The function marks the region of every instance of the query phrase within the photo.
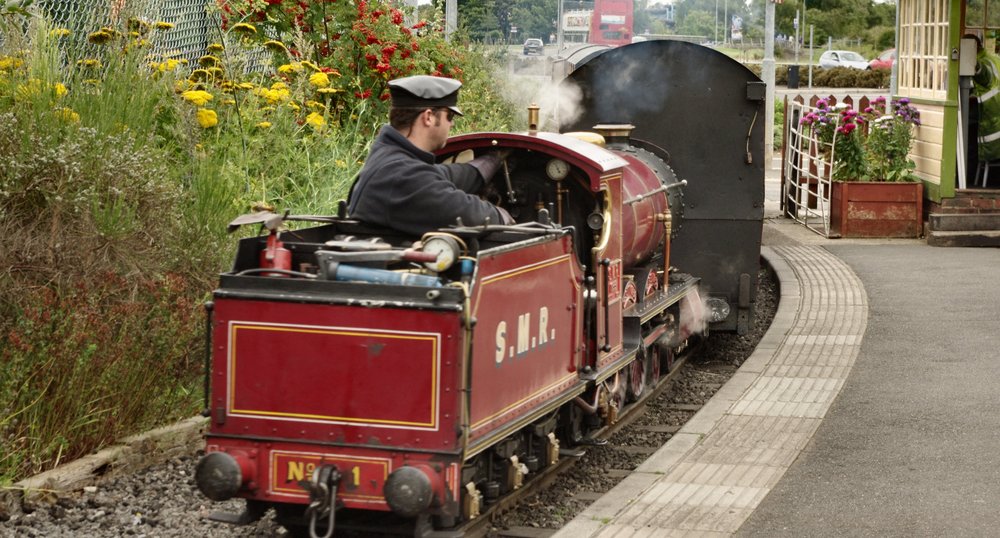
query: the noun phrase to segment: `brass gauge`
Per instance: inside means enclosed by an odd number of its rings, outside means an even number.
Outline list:
[[[557,181],[565,179],[569,173],[570,167],[568,163],[560,159],[555,159],[555,158],[548,161],[545,168],[547,176],[551,179]]]

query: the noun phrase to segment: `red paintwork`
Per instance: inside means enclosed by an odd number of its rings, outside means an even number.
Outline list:
[[[663,241],[665,230],[663,223],[657,220],[657,216],[668,211],[666,194],[661,192],[631,204],[623,204],[621,216],[622,224],[622,258],[627,266],[634,265],[649,258]],[[662,183],[652,170],[632,155],[621,152],[620,156],[630,164],[623,171],[623,199],[629,200],[648,193],[661,187]]]
[[[388,511],[382,492],[386,480],[392,471],[404,465],[426,465],[425,469],[438,470],[438,475],[451,499],[458,499],[460,484],[460,458],[422,454],[405,454],[389,450],[360,447],[333,447],[283,442],[259,442],[243,439],[242,440],[208,437],[207,452],[223,451],[250,454],[255,470],[250,483],[251,492],[242,496],[270,502],[308,503],[308,493],[297,484],[301,480],[309,480],[314,469],[321,465],[336,465],[341,477],[338,486],[338,498],[346,507]]]
[[[242,300],[219,298],[215,304],[215,315],[212,400],[213,417],[224,408],[225,423],[212,422],[211,434],[234,434],[287,439],[313,439],[330,442],[376,444],[439,450],[456,450],[457,388],[460,378],[460,326],[458,313]]]
[[[580,387],[576,370],[582,363],[582,351],[579,347],[582,331],[581,284],[582,272],[568,235],[492,254],[481,252],[472,294],[472,315],[476,322],[476,330],[473,338],[471,431],[470,440],[477,445],[497,430],[529,414],[554,396]]]
[[[605,231],[601,233],[607,239],[605,244],[595,247],[593,266],[597,269],[597,343],[598,351],[595,364],[590,365],[598,370],[612,363],[623,355],[622,342],[623,335],[622,320],[622,246],[624,238],[620,208],[624,197],[621,173],[607,175],[601,178],[602,188],[606,195],[611,215],[604,221]]]
[[[556,133],[539,132],[534,134],[522,133],[471,133],[450,138],[446,147],[438,151],[437,155],[453,155],[469,149],[492,149],[496,147],[528,149],[561,159],[573,166],[582,169],[590,179],[590,187],[593,192],[602,190],[601,177],[627,165],[627,161],[609,150],[574,137]]]
[[[452,155],[468,149],[521,148],[564,160],[586,175],[588,184],[605,209],[601,240],[585,260],[579,260],[570,235],[547,236],[479,251],[471,284],[468,313],[365,305],[337,305],[234,298],[217,295],[213,314],[212,421],[207,435],[208,451],[242,452],[253,464],[252,478],[240,496],[274,502],[307,503],[308,497],[297,481],[309,479],[315,466],[333,463],[343,475],[337,498],[348,507],[388,511],[382,492],[387,476],[402,465],[417,465],[439,475],[447,492],[446,513],[457,514],[461,463],[586,390],[588,385],[579,372],[586,366],[601,379],[612,375],[627,352],[623,347],[623,274],[638,260],[647,259],[666,234],[656,215],[668,210],[663,192],[622,209],[623,201],[659,188],[659,178],[636,158],[556,133],[481,133],[452,138],[439,155]],[[584,334],[583,263],[596,270],[596,319],[592,320],[595,340]],[[470,396],[467,418],[463,415],[466,393]]]

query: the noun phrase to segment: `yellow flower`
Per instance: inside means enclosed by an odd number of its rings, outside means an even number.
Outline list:
[[[293,101],[289,101],[287,104],[289,108],[293,110],[294,112],[298,112],[302,109],[301,108],[297,103]]]
[[[268,40],[263,43],[264,48],[276,53],[280,52],[287,53],[287,49],[284,44],[279,41],[273,40]]]
[[[347,166],[347,162],[341,159],[336,159],[335,161],[335,165],[340,168],[346,168]]]
[[[228,98],[220,101],[220,104],[225,105],[233,105],[237,102],[234,99]]]
[[[249,35],[254,35],[257,33],[257,29],[252,25],[248,23],[238,23],[232,27],[232,31]]]
[[[223,51],[224,51],[224,46],[222,44],[218,43],[212,43],[207,46],[207,50],[212,53],[219,53]]]
[[[225,73],[223,69],[219,67],[212,67],[208,69],[208,73],[215,79],[220,79],[224,78]]]
[[[214,56],[210,55],[205,55],[198,59],[198,64],[203,67],[213,67],[218,65],[222,62],[220,59]]]
[[[172,23],[160,21],[154,22],[154,27],[159,30],[169,30],[176,26]]]
[[[216,112],[212,109],[201,108],[197,111],[196,116],[197,120],[201,127],[207,129],[212,127],[218,124],[218,118]]]
[[[296,63],[290,64],[284,64],[278,67],[278,72],[285,74],[293,73],[301,70],[301,65]]]
[[[307,60],[303,60],[300,64],[314,71],[320,71],[320,69],[317,65],[312,62]]]
[[[318,88],[322,88],[330,86],[330,80],[326,73],[320,72],[316,72],[310,76],[309,81],[312,85]]]
[[[202,81],[206,80],[210,78],[210,74],[208,70],[204,69],[194,69],[190,74],[188,78],[193,81]]]
[[[9,56],[0,56],[0,70],[6,70],[15,69],[21,67],[25,63],[21,59]]]
[[[337,88],[325,87],[327,88],[319,88],[316,92],[324,96],[331,96],[344,91],[343,89]]]
[[[103,29],[102,30],[95,32],[88,35],[88,42],[95,44],[105,44],[111,40],[113,36],[111,33]]]
[[[290,92],[287,90],[278,90],[263,88],[256,90],[257,95],[266,100],[268,104],[274,105],[286,100],[290,97]]]
[[[65,95],[68,91],[65,85],[61,83],[56,83],[53,88],[57,97],[61,97]]]
[[[54,113],[58,119],[67,123],[79,123],[80,117],[78,113],[67,107],[63,107],[55,110]]]
[[[138,34],[144,35],[148,32],[150,28],[150,24],[146,21],[138,18],[133,17],[128,19],[127,24],[127,28]]]
[[[48,35],[55,37],[66,37],[71,35],[71,30],[64,28],[57,28],[50,31]]]
[[[256,127],[263,129],[268,129],[272,126],[271,122],[263,121],[256,124]]]
[[[181,95],[183,99],[192,103],[197,106],[204,106],[209,101],[213,99],[213,95],[208,92],[200,90],[191,90],[187,91],[184,91]]]
[[[304,104],[312,110],[318,112],[322,112],[326,110],[326,106],[319,102],[313,100],[309,100]]]
[[[313,112],[306,116],[306,123],[312,126],[316,130],[320,130],[325,126],[326,122],[325,118],[321,113]]]
[[[287,84],[283,83],[285,82],[274,82],[270,87],[271,89],[276,90],[287,90],[288,88]]]
[[[243,90],[250,90],[254,89],[254,85],[252,83],[246,82],[242,82],[237,84],[236,83],[236,88]]]
[[[83,59],[77,61],[77,65],[87,68],[100,68],[102,64],[99,60],[95,59]]]

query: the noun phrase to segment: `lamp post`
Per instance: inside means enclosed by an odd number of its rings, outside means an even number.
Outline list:
[[[714,41],[717,45],[718,41],[718,0],[716,0],[715,3],[715,18],[714,37]]]

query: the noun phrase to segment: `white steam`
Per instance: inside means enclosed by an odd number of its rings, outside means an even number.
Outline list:
[[[505,97],[513,103],[521,104],[525,114],[529,104],[537,104],[540,108],[539,129],[543,131],[562,132],[562,127],[572,123],[580,117],[583,111],[581,104],[582,92],[576,85],[568,82],[553,82],[548,77],[528,76],[514,76],[505,87]]]

